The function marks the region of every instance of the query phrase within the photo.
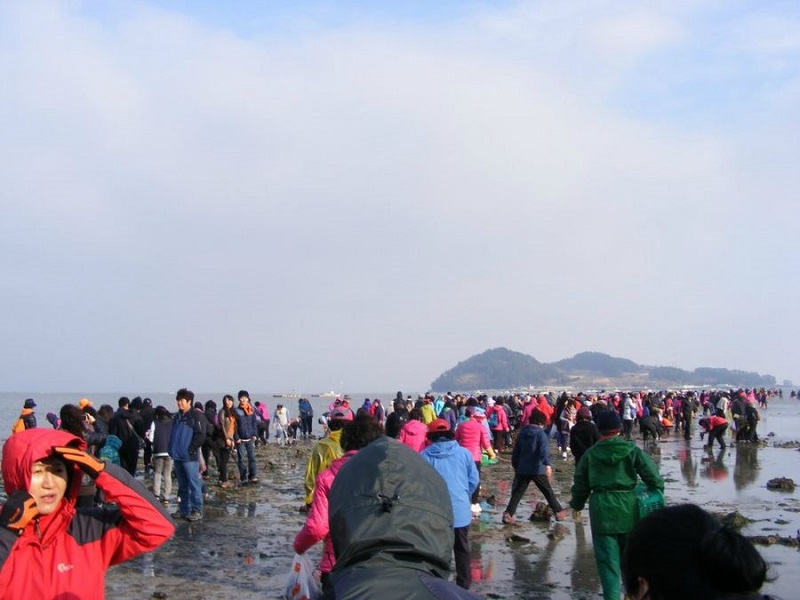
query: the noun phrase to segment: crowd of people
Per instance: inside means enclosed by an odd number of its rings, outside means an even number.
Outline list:
[[[733,390],[704,392],[630,392],[486,396],[425,394],[415,400],[398,392],[388,412],[380,399],[367,399],[355,410],[349,397],[337,397],[319,419],[323,435],[313,436],[313,406],[301,397],[295,419],[278,403],[271,420],[265,402],[251,403],[248,391],[223,396],[220,409],[213,400],[198,403],[190,389],[179,389],[174,412],[147,399],[120,397],[117,409],[84,399],[46,417],[53,430],[37,428],[34,399],[27,399],[3,451],[3,471],[8,499],[0,511],[0,581],[31,568],[8,552],[17,541],[3,532],[35,538],[54,513],[59,514],[59,535],[69,535],[69,520],[116,510],[114,542],[128,546],[103,557],[106,566],[157,547],[172,534],[175,520],[203,520],[203,489],[209,482],[212,456],[221,488],[258,484],[256,446],[268,443],[271,428],[276,445],[289,445],[299,437],[314,440],[305,470],[305,524],[294,539],[294,550],[301,555],[319,541],[325,541],[320,568],[323,598],[343,598],[365,593],[395,597],[396,590],[425,589],[432,598],[471,598],[469,527],[482,510],[480,499],[481,467],[509,454],[514,473],[508,501],[500,519],[504,526],[514,526],[516,509],[531,483],[541,492],[555,521],[578,515],[588,503],[595,558],[605,600],[619,600],[622,583],[632,598],[724,598],[727,591],[758,595],[767,569],[752,544],[696,507],[669,507],[640,519],[640,486],[651,494],[663,494],[664,483],[653,460],[634,441],[636,425],[645,443],[671,434],[690,439],[695,428],[723,448],[729,429],[738,443],[757,442],[758,406],[765,406],[771,393],[765,390]],[[676,527],[664,536],[671,548],[715,548],[738,568],[734,589],[718,585],[723,580],[698,571],[691,581],[706,595],[694,596],[666,581],[634,548],[658,551],[648,531],[668,530],[672,520],[694,523],[695,529]],[[553,491],[551,453],[560,460],[575,460],[574,479],[566,509]],[[135,477],[141,458],[143,471],[153,473],[151,493]],[[161,532],[144,541],[134,525]],[[381,572],[381,580],[365,576],[365,568]],[[455,582],[446,581],[454,557]],[[235,450],[238,470],[227,469]],[[687,562],[674,558],[676,568],[689,568]],[[61,583],[45,580],[43,586],[58,587]],[[177,481],[177,497],[172,498],[173,478]],[[94,585],[102,586],[102,578],[94,574]]]

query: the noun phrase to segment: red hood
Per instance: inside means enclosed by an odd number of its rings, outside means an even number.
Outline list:
[[[51,456],[53,446],[71,446],[86,450],[85,441],[65,431],[42,428],[32,428],[20,432],[11,436],[4,444],[2,456],[2,471],[4,486],[6,494],[10,494],[19,489],[28,490],[33,463]],[[71,477],[71,485],[67,495],[73,502],[81,485],[82,473],[79,467],[74,466],[74,472]]]

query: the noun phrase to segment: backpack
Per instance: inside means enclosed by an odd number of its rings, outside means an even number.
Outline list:
[[[497,410],[494,410],[491,414],[488,419],[488,423],[491,429],[499,426],[499,421],[497,413]]]

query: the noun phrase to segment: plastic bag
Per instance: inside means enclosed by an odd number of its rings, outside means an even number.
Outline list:
[[[320,597],[320,593],[319,586],[313,575],[314,568],[309,558],[305,555],[295,554],[290,573],[287,582],[284,597],[287,600],[314,600]]]

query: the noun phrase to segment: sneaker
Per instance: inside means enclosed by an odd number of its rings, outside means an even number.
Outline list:
[[[505,524],[513,524],[514,522],[514,516],[507,512],[504,512],[502,516],[502,522]]]
[[[229,489],[235,487],[235,484],[231,481],[224,481],[219,484],[221,488]]]
[[[203,517],[202,513],[196,510],[193,510],[186,518],[187,521],[194,522],[201,520]]]
[[[168,507],[169,505],[169,500],[165,498],[162,498],[160,501],[163,506]]]
[[[177,511],[173,513],[172,512],[171,517],[176,520],[187,518],[179,511]]]
[[[256,477],[252,477],[249,479],[249,483],[254,484],[259,482],[258,478]]]
[[[475,515],[479,515],[482,511],[480,504],[476,503],[471,505],[471,510],[474,516]]]
[[[563,510],[555,514],[555,518],[557,521],[561,521],[567,518],[569,514],[569,510],[567,509],[563,509]]]

